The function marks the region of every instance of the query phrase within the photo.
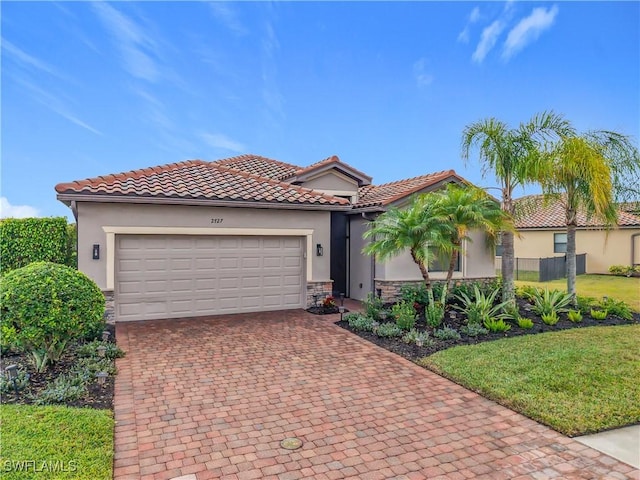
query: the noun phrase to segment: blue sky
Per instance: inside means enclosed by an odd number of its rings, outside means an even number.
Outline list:
[[[55,199],[54,187],[57,183],[194,158],[213,160],[244,153],[257,154],[304,166],[334,154],[381,183],[450,168],[482,186],[495,186],[493,178],[482,179],[477,161],[464,166],[460,154],[461,131],[471,122],[493,116],[513,126],[548,108],[564,114],[580,130],[611,129],[633,136],[637,145],[640,129],[640,3],[634,2],[143,2],[1,2],[2,69],[2,216],[70,215],[70,210]]]

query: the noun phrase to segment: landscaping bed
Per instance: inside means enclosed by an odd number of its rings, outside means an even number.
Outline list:
[[[2,393],[2,404],[37,404],[42,397],[43,392],[52,386],[54,381],[61,376],[72,376],[74,371],[78,370],[78,361],[86,356],[78,355],[78,350],[88,342],[79,341],[70,346],[65,352],[59,361],[51,365],[43,372],[37,372],[28,354],[10,351],[2,355],[0,359],[0,370],[5,376],[5,368],[10,365],[17,365],[19,371],[27,373],[28,377],[26,384],[20,384],[17,396],[14,389],[9,383]],[[114,375],[109,375],[101,386],[96,378],[91,378],[85,382],[87,392],[79,398],[73,399],[64,399],[64,392],[60,391],[60,401],[49,401],[45,403],[64,405],[72,407],[86,407],[98,409],[113,409],[114,384],[115,380]],[[115,329],[113,325],[106,325],[105,330],[110,332],[108,343],[115,345]]]

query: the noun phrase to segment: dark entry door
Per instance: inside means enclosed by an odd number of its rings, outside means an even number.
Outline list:
[[[349,297],[348,286],[348,261],[349,239],[348,218],[346,214],[341,212],[331,212],[331,247],[330,274],[333,281],[333,294],[337,297],[342,293]]]

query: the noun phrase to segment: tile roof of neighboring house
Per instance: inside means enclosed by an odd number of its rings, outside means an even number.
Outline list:
[[[282,204],[347,206],[347,200],[295,185],[233,169],[217,162],[210,163],[199,160],[192,160],[72,182],[57,184],[56,191],[60,194],[73,194],[135,196],[164,198],[202,199],[259,202]]]
[[[380,185],[370,185],[360,188],[359,193],[359,200],[355,206],[356,208],[376,206],[385,206],[410,195],[448,179],[465,182],[462,178],[458,176],[454,170],[447,170],[430,174],[384,184]]]
[[[557,200],[546,203],[541,195],[526,196],[516,200],[516,208],[520,208],[520,213],[516,221],[516,228],[521,229],[552,228],[564,228],[566,225],[565,209],[561,200]],[[619,209],[618,214],[618,226],[640,226],[640,217]],[[589,218],[585,211],[579,211],[577,215],[577,223],[578,227],[589,228],[602,227],[603,223],[593,218]]]
[[[618,204],[620,210],[637,215],[640,214],[640,201],[633,201],[631,202],[622,202]]]
[[[263,177],[281,180],[293,176],[301,167],[264,157],[250,154],[247,154],[211,162],[216,165],[221,165],[238,170],[254,174]]]

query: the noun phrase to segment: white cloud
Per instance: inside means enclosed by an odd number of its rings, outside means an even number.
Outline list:
[[[475,7],[470,13],[468,17],[467,23],[463,29],[458,36],[458,41],[465,43],[468,43],[469,39],[469,33],[471,25],[475,23],[479,20],[481,16],[479,7]]]
[[[0,218],[19,218],[38,217],[40,214],[38,210],[34,207],[26,205],[11,205],[6,197],[0,197]]]
[[[538,39],[542,32],[550,28],[554,22],[559,10],[557,4],[547,10],[543,7],[534,8],[529,16],[521,20],[509,33],[505,42],[502,55],[503,59],[508,59],[523,49],[524,47]]]
[[[241,143],[234,140],[221,133],[201,133],[200,136],[209,146],[222,149],[240,153],[246,152],[246,146]]]
[[[472,56],[472,60],[478,63],[482,63],[487,54],[492,50],[496,43],[499,36],[505,28],[505,23],[499,19],[493,22],[487,27],[483,29],[480,40]]]
[[[121,53],[126,71],[135,77],[154,82],[159,78],[158,68],[155,61],[152,57],[156,43],[143,29],[143,28],[131,19],[105,2],[92,2],[93,7],[107,29],[112,34]]]
[[[240,21],[235,10],[230,7],[228,3],[217,1],[209,4],[211,10],[214,16],[230,30],[237,35],[242,36],[248,34],[248,31]]]
[[[31,67],[59,78],[64,80],[66,77],[60,73],[53,67],[45,62],[27,53],[9,41],[4,38],[1,38],[2,48],[10,58],[24,66]]]
[[[429,86],[433,82],[434,78],[433,74],[429,73],[427,69],[428,60],[423,57],[416,61],[413,66],[413,71],[416,82],[419,87],[424,87]]]

